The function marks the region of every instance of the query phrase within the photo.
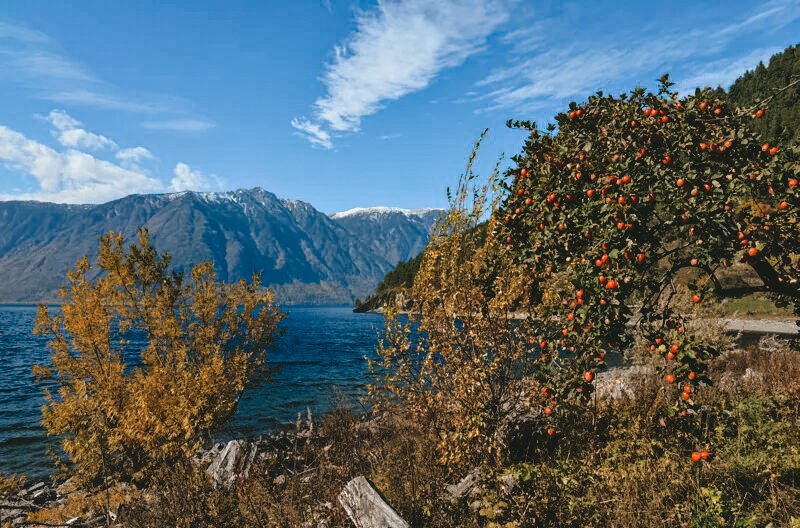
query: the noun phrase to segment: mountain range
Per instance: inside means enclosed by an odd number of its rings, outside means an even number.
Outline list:
[[[216,193],[186,192],[156,195],[133,195],[99,205],[74,205],[25,201],[0,201],[0,302],[15,303],[54,301],[58,287],[66,283],[66,270],[72,268],[80,257],[97,255],[98,236],[111,230],[124,233],[127,240],[134,235],[138,225],[147,226],[154,248],[172,255],[172,269],[186,272],[195,263],[213,259],[219,279],[229,282],[250,277],[254,271],[261,272],[262,283],[271,286],[282,304],[351,304],[355,298],[367,296],[389,270],[400,261],[413,257],[423,249],[431,229],[441,211],[434,209],[360,208],[327,216],[303,201],[282,199],[260,188]]]

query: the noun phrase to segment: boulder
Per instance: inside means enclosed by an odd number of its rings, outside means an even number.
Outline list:
[[[601,401],[625,399],[635,400],[635,387],[644,382],[655,373],[652,367],[643,365],[635,365],[628,367],[611,368],[606,371],[598,372],[596,380],[596,389],[597,399]]]

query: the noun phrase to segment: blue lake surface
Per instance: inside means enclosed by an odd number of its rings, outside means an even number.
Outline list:
[[[216,439],[251,437],[274,431],[282,425],[296,422],[298,412],[305,418],[308,407],[316,418],[340,404],[358,409],[360,398],[364,396],[368,373],[365,356],[372,356],[383,326],[383,316],[379,314],[354,314],[349,307],[286,307],[289,316],[281,323],[286,335],[276,338],[276,346],[268,352],[269,376],[255,382],[246,392],[227,428],[215,435]],[[32,334],[36,310],[33,306],[0,306],[0,474],[25,473],[31,478],[42,478],[53,472],[52,462],[47,453],[48,447],[57,447],[57,439],[48,437],[39,422],[41,408],[44,403],[43,386],[35,382],[31,372],[32,365],[48,363],[50,352],[46,346],[47,338]]]

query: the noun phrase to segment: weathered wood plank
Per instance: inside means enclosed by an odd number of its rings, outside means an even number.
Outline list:
[[[349,482],[339,495],[339,501],[353,522],[356,528],[410,528],[409,524],[386,502],[380,493],[366,477],[359,476]]]

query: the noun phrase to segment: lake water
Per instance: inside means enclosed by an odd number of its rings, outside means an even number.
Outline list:
[[[214,436],[221,440],[236,437],[251,437],[276,430],[282,425],[296,422],[298,411],[305,417],[308,407],[316,417],[340,404],[358,409],[368,374],[365,356],[372,355],[383,325],[382,314],[354,314],[350,307],[287,307],[289,315],[281,324],[286,334],[276,338],[276,346],[267,353],[271,376],[257,382],[246,392],[226,430]],[[0,306],[0,474],[23,473],[32,478],[41,478],[52,472],[52,464],[47,452],[48,448],[57,446],[56,439],[47,437],[39,422],[41,407],[44,403],[43,386],[35,383],[30,369],[35,364],[48,362],[47,338],[31,334],[37,308],[30,306]]]

